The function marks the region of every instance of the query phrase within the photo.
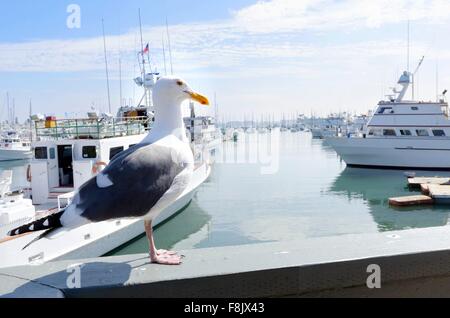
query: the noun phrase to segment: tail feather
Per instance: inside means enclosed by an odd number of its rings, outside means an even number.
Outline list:
[[[27,248],[32,244],[45,237],[57,229],[62,227],[61,221],[61,217],[65,211],[61,211],[38,220],[22,226],[12,230],[8,234],[8,236],[12,237],[34,232],[45,231],[45,232],[36,238],[31,242],[24,247],[23,249]]]

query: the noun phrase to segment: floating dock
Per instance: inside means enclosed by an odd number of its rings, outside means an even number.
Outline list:
[[[436,203],[441,204],[450,204],[450,178],[442,177],[415,177],[413,178],[408,178],[408,187],[415,189],[420,189],[422,195],[416,195],[392,198],[389,199],[389,204],[392,206],[402,207],[411,206],[427,205]]]
[[[429,185],[428,187],[430,196],[434,198],[437,202],[443,203],[447,202],[448,204],[450,201],[450,185]]]
[[[414,178],[408,178],[408,185],[412,188],[420,188],[422,184],[423,186],[424,184],[431,185],[446,185],[444,184],[450,185],[450,178],[440,177],[416,177]]]
[[[388,203],[392,206],[404,207],[407,206],[413,206],[422,205],[433,204],[434,202],[433,198],[430,197],[425,195],[417,195],[413,196],[409,196],[394,198],[390,198]]]
[[[450,297],[450,228],[446,226],[437,228],[418,229],[385,233],[363,234],[306,239],[287,242],[267,243],[239,246],[191,250],[182,252],[186,256],[181,266],[164,266],[149,264],[146,254],[58,262],[35,266],[0,269],[0,297],[57,297],[61,298],[88,297],[211,298],[222,297],[231,299],[240,297]],[[374,273],[373,268],[379,268],[380,285],[379,289],[370,284]],[[75,272],[72,268],[79,268],[80,286],[71,286]]]

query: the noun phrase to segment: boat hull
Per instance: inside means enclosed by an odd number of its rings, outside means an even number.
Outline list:
[[[38,236],[41,233],[35,233],[10,241],[0,244],[0,268],[42,263],[55,260],[65,260],[96,257],[102,256],[126,243],[144,233],[144,226],[142,220],[138,219],[122,219],[116,220],[89,224],[75,229],[70,230],[60,229],[50,236],[43,239],[35,243],[26,249],[22,250],[24,246]],[[207,164],[203,164],[195,170],[192,180],[188,187],[180,197],[171,205],[164,210],[154,221],[154,226],[157,226],[165,222],[182,210],[190,203],[197,189],[209,176],[212,168]]]
[[[450,170],[450,139],[444,138],[440,139],[396,138],[357,138],[331,137],[325,140],[331,146],[346,163],[349,166],[399,169],[417,169]]]
[[[23,160],[27,160],[32,158],[32,151],[18,150],[9,150],[1,149],[0,152],[0,161],[8,161]]]

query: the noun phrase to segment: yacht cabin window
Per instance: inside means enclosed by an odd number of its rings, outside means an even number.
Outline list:
[[[393,108],[391,107],[381,107],[379,111],[378,110],[378,114],[390,114],[394,113]]]
[[[383,133],[381,129],[371,129],[369,132],[369,136],[382,136],[383,134]]]
[[[56,152],[55,148],[50,148],[49,151],[50,155],[50,159],[55,159],[56,157]]]
[[[424,129],[418,129],[420,130],[416,130],[417,136],[422,137],[428,137],[429,135],[428,131]]]
[[[84,146],[82,149],[82,158],[85,159],[93,159],[97,158],[97,151],[96,146]]]
[[[118,147],[112,148],[110,150],[110,160],[114,159],[113,158],[124,150],[124,149],[123,145],[122,147]]]
[[[436,137],[445,137],[446,135],[444,131],[442,130],[433,130],[433,135]]]
[[[396,136],[396,131],[393,129],[384,129],[383,132],[383,136]]]
[[[416,111],[420,110],[419,109],[418,107],[411,107],[411,110]]]
[[[400,130],[401,135],[404,136],[412,136],[412,134],[410,130]]]
[[[44,160],[48,159],[47,151],[47,147],[36,147],[35,150],[35,159],[40,159]]]

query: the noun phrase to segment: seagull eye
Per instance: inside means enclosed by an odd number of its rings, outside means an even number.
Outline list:
[[[183,86],[183,82],[181,81],[177,81],[177,85],[182,86]]]

